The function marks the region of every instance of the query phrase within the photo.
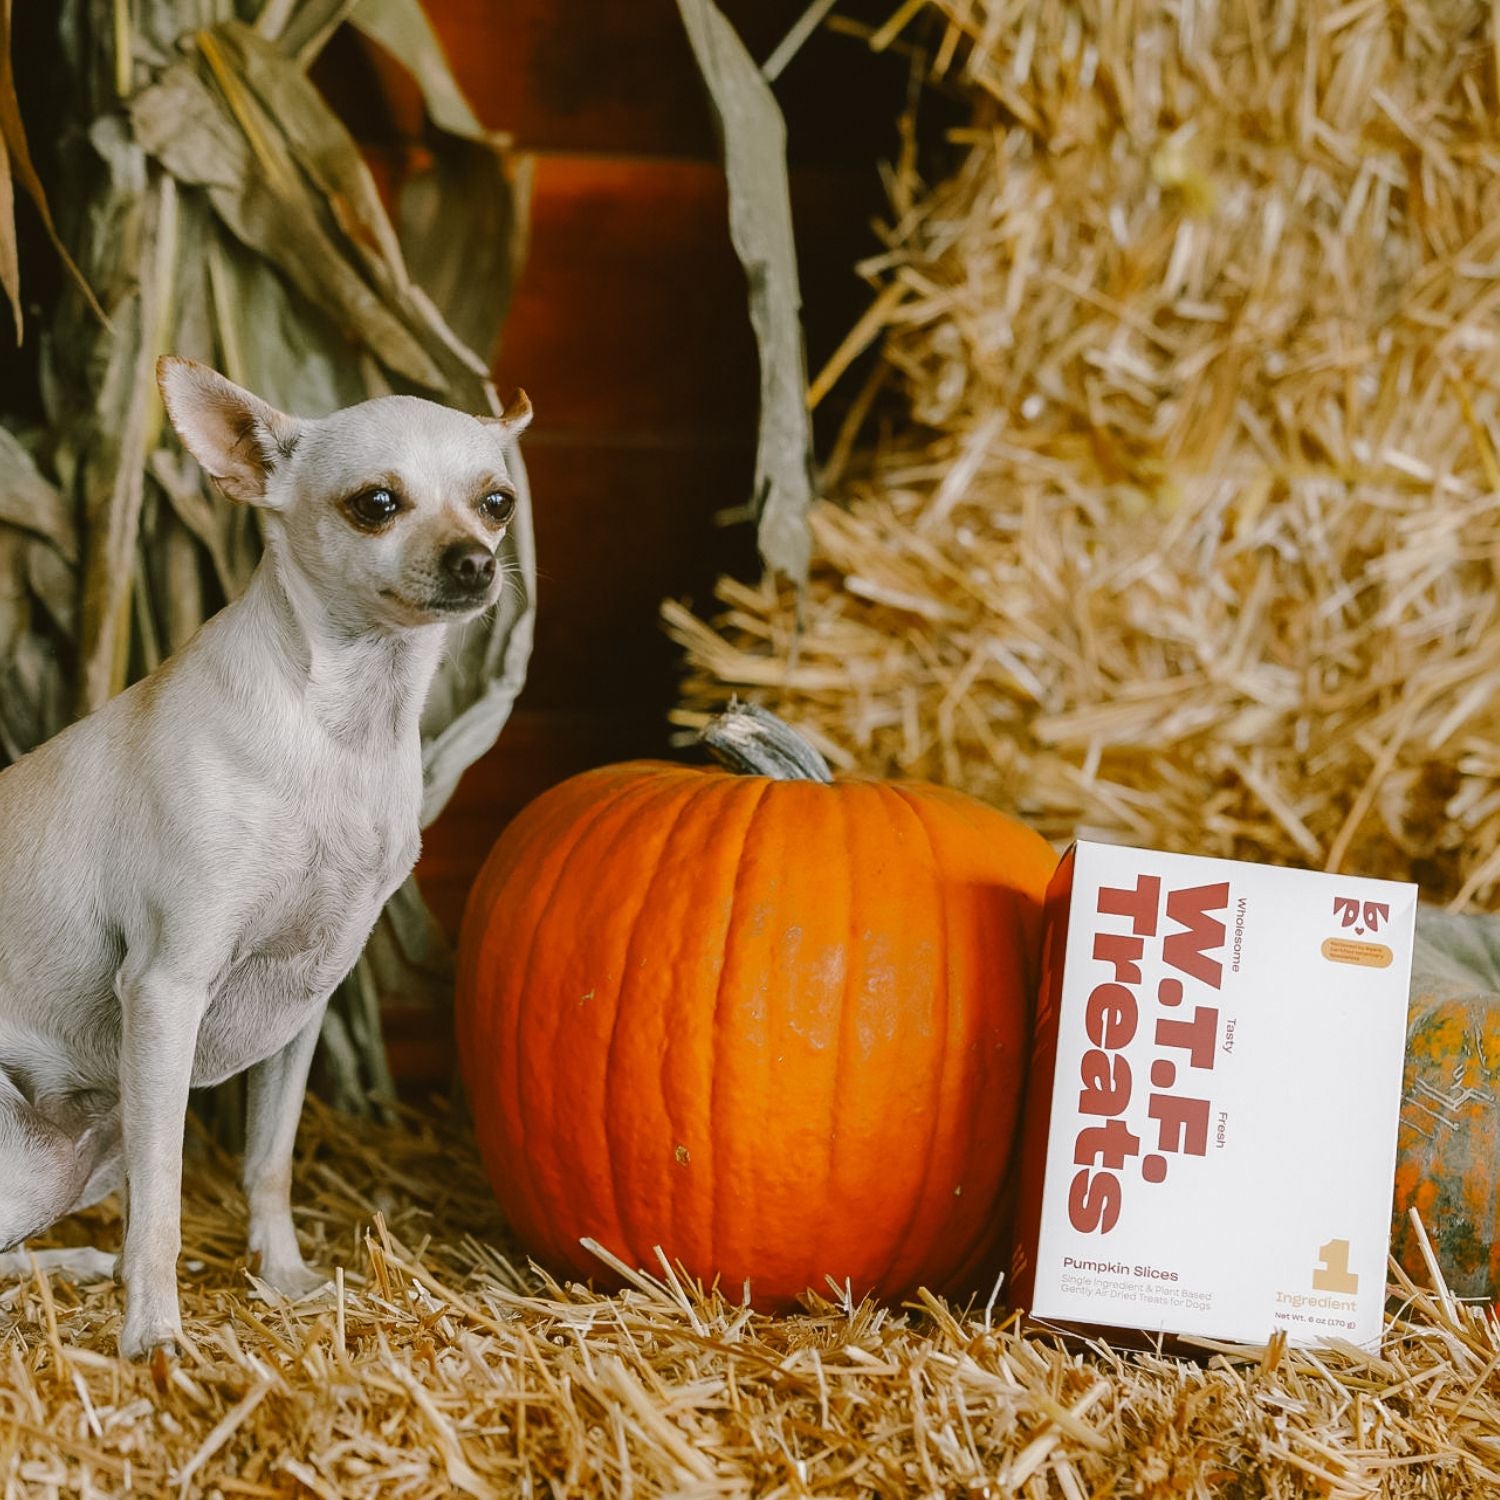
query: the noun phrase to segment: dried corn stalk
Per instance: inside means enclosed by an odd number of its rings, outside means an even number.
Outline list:
[[[906,161],[889,175],[893,217],[867,270],[876,297],[852,345],[884,332],[877,382],[898,392],[903,417],[890,428],[849,428],[830,466],[845,504],[814,510],[814,569],[800,634],[791,591],[724,583],[717,629],[669,605],[669,622],[690,657],[684,724],[743,688],[812,732],[836,761],[952,782],[1020,812],[1057,840],[1082,831],[1159,846],[1420,878],[1433,895],[1494,905],[1500,881],[1500,144],[1493,7],[1451,0],[1319,8],[1288,0],[1265,4],[1102,7],[992,0],[916,0],[870,39],[920,43],[942,84],[973,101],[957,170],[931,186]]]
[[[160,352],[202,358],[284,408],[312,416],[390,390],[421,394],[475,412],[499,411],[487,364],[519,256],[522,207],[504,141],[483,131],[456,87],[418,0],[68,0],[60,12],[72,122],[51,207],[109,323],[71,290],[42,334],[45,432],[0,434],[0,763],[22,753],[156,665],[245,584],[261,550],[255,517],[213,493],[164,423],[151,372]],[[426,822],[436,816],[464,768],[493,742],[522,683],[530,648],[534,573],[530,515],[524,497],[502,561],[514,583],[491,618],[456,635],[425,713]],[[305,73],[337,25],[349,18],[412,69],[428,103],[433,166],[406,181],[398,223],[391,223],[356,145]],[[378,990],[441,989],[447,954],[412,884],[383,917],[377,941],[329,1013],[326,1051],[342,1103],[389,1091],[379,1025]],[[0,193],[0,281],[8,279],[9,195]],[[7,69],[0,77],[0,123],[12,131]]]
[[[680,14],[706,87],[720,137],[728,195],[731,238],[746,275],[751,323],[756,337],[760,374],[760,411],[752,510],[756,519],[759,550],[768,568],[799,587],[807,578],[810,549],[807,513],[813,501],[811,421],[803,396],[806,384],[799,278],[791,212],[784,121],[768,82],[745,48],[733,26],[710,0],[678,0]]]

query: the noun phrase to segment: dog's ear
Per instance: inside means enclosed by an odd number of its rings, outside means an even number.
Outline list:
[[[300,423],[201,363],[177,356],[164,356],[157,361],[157,379],[168,415],[183,445],[228,497],[246,504],[264,505],[271,475],[290,458],[300,435]]]
[[[486,424],[500,428],[507,441],[517,439],[532,422],[533,408],[527,393],[522,389],[518,389],[513,399],[505,405],[499,417],[482,417],[478,419]]]

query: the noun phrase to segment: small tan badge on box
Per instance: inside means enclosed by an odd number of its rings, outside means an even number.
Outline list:
[[[1026,1120],[1020,1228],[1012,1277],[1016,1303],[1047,1322],[1260,1343],[1280,1328],[1299,1345],[1331,1337],[1378,1346],[1382,1321],[1417,888],[1411,885],[1080,842],[1067,854],[1049,890],[1046,947]]]

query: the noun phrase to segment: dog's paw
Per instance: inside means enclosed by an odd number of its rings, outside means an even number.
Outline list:
[[[38,1270],[47,1273],[59,1273],[66,1278],[81,1283],[117,1279],[118,1257],[114,1254],[89,1248],[79,1247],[70,1249],[20,1250],[0,1253],[0,1279],[29,1278]]]
[[[56,1263],[56,1268],[64,1275],[83,1283],[119,1280],[119,1256],[114,1253],[85,1248],[61,1252]]]
[[[159,1351],[169,1358],[178,1358],[186,1346],[180,1321],[173,1319],[144,1320],[134,1323],[128,1316],[119,1339],[120,1353],[124,1358],[139,1362],[149,1360]]]
[[[259,1279],[287,1298],[293,1300],[311,1295],[330,1283],[330,1278],[311,1268],[299,1260],[282,1265],[266,1265],[257,1273]]]

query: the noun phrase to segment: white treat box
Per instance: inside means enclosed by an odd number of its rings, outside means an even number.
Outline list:
[[[1067,853],[1048,893],[1047,932],[1027,1109],[1012,1300],[1038,1320],[1084,1328],[1262,1344],[1279,1329],[1296,1345],[1334,1338],[1377,1348],[1382,1326],[1417,887],[1413,885],[1081,842]]]

